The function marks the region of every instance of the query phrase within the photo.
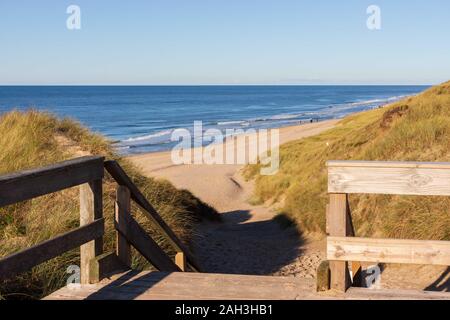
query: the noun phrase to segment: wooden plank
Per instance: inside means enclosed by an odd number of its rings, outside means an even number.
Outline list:
[[[168,299],[172,300],[209,299],[230,300],[249,299],[253,300],[260,299],[269,300],[336,299],[356,299],[360,300],[369,299],[411,299],[415,300],[430,299],[435,300],[450,299],[450,292],[436,292],[412,290],[385,289],[349,288],[345,294],[332,292],[316,293],[314,280],[294,277],[280,277],[245,275],[193,273],[187,273],[139,272],[131,271],[127,273],[115,276],[111,279],[94,285],[72,286],[67,286],[58,290],[45,298],[47,300],[86,299],[129,300],[133,299],[137,300]]]
[[[81,226],[103,217],[102,188],[102,180],[98,179],[82,185],[80,185],[80,224]],[[103,240],[101,236],[85,244],[80,247],[80,261],[81,283],[85,284],[94,282],[99,280],[94,275],[98,274],[98,272],[92,273],[92,269],[90,265],[91,261],[97,256],[101,255],[103,252]]]
[[[46,241],[34,246],[11,255],[0,260],[0,279],[4,280],[18,274],[29,270],[34,266],[58,256],[83,244],[95,238],[101,237],[104,233],[104,219],[99,219],[90,223]]]
[[[116,192],[115,213],[115,220],[116,224],[120,225],[124,224],[123,215],[128,215],[129,217],[131,211],[130,194],[128,187],[118,185]],[[121,233],[117,231],[116,234],[116,252],[118,257],[126,266],[131,267],[131,248],[130,244],[127,240]]]
[[[193,256],[185,245],[184,246],[174,233],[140,191],[117,162],[115,161],[105,161],[104,166],[109,173],[117,182],[120,185],[126,186],[130,190],[131,198],[142,208],[143,212],[146,216],[170,243],[174,247],[176,251],[181,251],[185,253],[187,261],[194,270],[201,271],[201,269],[196,262]]]
[[[450,264],[450,241],[409,240],[389,239],[358,238],[352,237],[341,237],[331,236],[327,238],[327,259],[342,261],[348,260],[353,261],[396,263],[442,265],[446,266]]]
[[[179,267],[181,271],[185,271],[187,270],[186,261],[186,257],[184,253],[182,252],[177,252],[175,256],[175,264]]]
[[[158,245],[139,225],[131,216],[125,215],[123,217],[123,224],[115,224],[116,229],[140,252],[154,267],[161,271],[181,271],[178,267],[166,254]]]
[[[165,273],[161,272],[141,273],[131,272],[127,274],[115,276],[112,280],[91,286],[74,287],[71,291],[70,287],[62,288],[45,299],[63,299],[67,297],[78,299],[134,299],[138,300],[145,299],[232,299],[274,299],[278,300],[285,299],[312,299],[317,298],[314,288],[315,284],[313,279],[305,279],[293,277],[282,277],[243,275],[236,275],[214,274],[182,272]]]
[[[329,219],[330,217],[329,230],[331,236],[346,236],[348,231],[347,228],[347,194],[329,194]],[[345,292],[350,285],[350,277],[348,269],[348,262],[345,261],[330,261],[330,266],[331,282],[330,284],[331,288],[340,291]],[[335,259],[327,259],[331,260]]]
[[[370,161],[348,160],[332,160],[327,162],[327,167],[360,167],[371,168],[375,167],[382,168],[417,168],[440,169],[450,169],[450,162],[421,162],[399,161]]]
[[[103,178],[103,157],[92,156],[73,159],[41,168],[21,171],[6,175],[0,177],[0,206],[3,206],[26,200],[43,195],[64,189],[78,185],[93,180]]]
[[[421,167],[390,167],[336,166],[332,166],[328,168],[328,192],[333,193],[362,193],[385,194],[412,195],[450,195],[450,169],[427,168]]]

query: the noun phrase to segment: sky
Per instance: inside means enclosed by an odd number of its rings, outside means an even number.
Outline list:
[[[347,0],[343,1],[325,0],[137,0],[129,1],[107,0],[0,0],[0,85],[95,84],[153,85],[274,84],[436,84],[450,79],[450,1],[446,0]],[[67,8],[70,4],[80,7],[81,29],[67,29]],[[381,30],[370,30],[366,23],[371,14],[366,13],[369,5],[377,5],[380,9]]]

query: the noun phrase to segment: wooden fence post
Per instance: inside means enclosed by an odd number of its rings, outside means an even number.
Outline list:
[[[84,184],[80,185],[80,226],[90,223],[103,217],[102,188],[102,179],[98,179]],[[92,260],[97,256],[101,255],[103,251],[103,238],[100,237],[85,244],[80,247],[80,273],[81,283],[84,284],[92,283],[99,280],[95,278],[98,273],[92,271],[90,265]]]
[[[116,191],[115,216],[115,221],[118,227],[125,223],[124,217],[125,215],[129,216],[131,213],[130,192],[128,188],[119,184]],[[127,239],[118,231],[116,231],[116,253],[118,257],[125,266],[131,267],[131,246]]]
[[[329,193],[329,230],[330,236],[347,236],[348,227],[347,221],[348,217],[347,212],[347,194]],[[331,283],[331,288],[344,292],[350,285],[350,276],[348,268],[348,262],[344,261],[330,261]]]

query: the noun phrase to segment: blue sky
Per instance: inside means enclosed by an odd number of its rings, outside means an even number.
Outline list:
[[[310,0],[148,0],[144,1],[64,0],[0,0],[0,84],[434,84],[450,79],[450,0],[409,1],[403,0],[350,0],[340,1]],[[76,3],[81,9],[81,30],[67,30],[66,25],[66,7]],[[381,30],[371,31],[366,27],[367,7],[376,3],[381,9]]]

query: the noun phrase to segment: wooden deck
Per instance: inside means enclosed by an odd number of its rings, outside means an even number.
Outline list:
[[[450,293],[403,290],[374,290],[363,288],[349,288],[345,294],[333,291],[319,293],[315,292],[315,280],[302,278],[265,276],[174,272],[170,273],[162,272],[143,272],[129,271],[104,280],[99,283],[90,285],[72,285],[63,288],[46,297],[46,300],[170,300],[200,300],[204,299],[215,300],[291,300],[334,299],[419,299],[445,299],[450,300]]]

